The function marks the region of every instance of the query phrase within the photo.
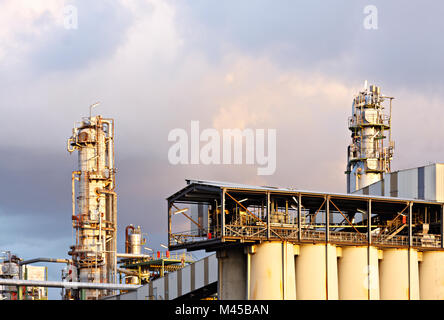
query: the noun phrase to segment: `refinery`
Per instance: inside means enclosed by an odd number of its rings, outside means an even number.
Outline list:
[[[347,156],[344,181],[337,182],[346,184],[348,193],[338,193],[183,178],[186,184],[179,190],[173,190],[166,196],[167,210],[162,216],[168,223],[168,244],[164,250],[151,249],[148,255],[142,249],[149,244],[140,225],[125,225],[124,252],[118,252],[118,177],[115,163],[115,129],[119,121],[96,115],[91,114],[75,124],[66,146],[68,153],[77,154],[77,170],[67,174],[66,183],[71,184],[72,212],[65,215],[72,223],[75,241],[67,251],[67,257],[22,259],[19,252],[4,251],[0,259],[0,300],[48,300],[47,288],[61,288],[63,300],[189,300],[206,299],[229,300],[444,300],[444,164],[436,163],[398,171],[390,170],[396,146],[392,138],[392,107],[396,107],[393,97],[384,95],[380,87],[366,84],[351,100],[351,116],[344,120],[350,132],[350,144],[344,147]],[[35,263],[64,265],[61,281],[48,281],[47,266],[31,266]],[[194,259],[192,252],[203,249],[207,254],[203,259]],[[186,231],[183,223],[177,223],[178,216],[187,220]]]

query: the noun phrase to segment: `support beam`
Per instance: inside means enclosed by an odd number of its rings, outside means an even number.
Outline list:
[[[300,192],[298,195],[298,230],[298,241],[301,241],[302,237],[302,207],[301,203],[302,197]]]
[[[326,283],[325,282],[326,292],[326,300],[329,300],[329,262],[328,264],[329,258],[329,253],[328,255],[329,247],[329,234],[330,214],[330,197],[331,196],[327,195],[324,200],[324,203],[326,203],[325,214],[326,215],[325,220],[326,229],[325,230],[325,241],[326,239],[325,248],[325,261],[326,273],[325,277]]]
[[[367,234],[368,238],[367,257],[367,269],[368,267],[367,274],[367,278],[368,284],[367,282],[368,292],[368,300],[371,300],[371,278],[370,274],[371,270],[370,268],[371,264],[371,260],[370,247],[372,242],[371,235],[371,223],[372,205],[372,201],[373,200],[369,199],[367,205]]]
[[[412,240],[412,218],[413,212],[412,210],[413,206],[413,202],[409,202],[408,204],[409,208],[408,217],[408,251],[407,249],[408,255],[408,299],[411,300],[411,284],[412,286],[411,279],[411,248],[413,243]]]
[[[329,231],[330,227],[330,195],[326,196],[326,207],[325,214],[326,212],[325,223],[326,225],[325,236],[326,243],[327,245],[330,239],[329,235],[330,235]]]
[[[226,190],[224,187],[221,192],[221,237],[224,238],[225,236],[225,196]]]
[[[267,239],[270,239],[270,213],[271,215],[270,208],[270,192],[268,192],[266,193],[267,203],[267,222],[266,220],[267,226]]]
[[[444,204],[443,204],[440,209],[440,232],[441,244],[441,248],[444,248]]]
[[[168,202],[168,246],[169,248],[172,244],[171,242],[172,226],[172,213],[171,211],[173,203],[169,201]]]

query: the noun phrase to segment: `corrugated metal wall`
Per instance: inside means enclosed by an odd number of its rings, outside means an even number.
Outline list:
[[[437,201],[439,201],[444,202],[444,164],[436,164],[436,197]]]
[[[215,254],[213,254],[181,269],[175,272],[171,272],[165,275],[165,277],[157,279],[135,291],[113,297],[105,298],[108,300],[171,300],[213,283],[217,282],[218,271],[217,259]]]
[[[398,171],[390,173],[384,175],[384,179],[354,192],[354,194],[359,194],[381,196],[397,197],[428,200],[444,202],[444,164],[432,164],[426,166]]]

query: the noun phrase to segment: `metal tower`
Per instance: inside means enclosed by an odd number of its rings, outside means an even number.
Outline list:
[[[73,227],[76,233],[76,242],[69,252],[73,259],[73,263],[78,275],[78,281],[83,282],[106,283],[116,283],[116,240],[117,218],[115,184],[114,149],[114,119],[105,119],[100,116],[93,116],[86,117],[74,128],[72,137],[68,139],[68,152],[78,151],[78,171],[72,171],[72,215]],[[74,293],[74,298],[89,299],[97,299],[104,295],[108,295],[112,292],[90,289]],[[76,180],[78,186],[76,191]]]
[[[380,91],[380,87],[371,84],[368,90],[366,84],[364,90],[358,93],[353,100],[352,109],[352,116],[348,118],[348,127],[351,132],[352,141],[348,147],[347,164],[347,192],[350,193],[363,188],[382,179],[384,173],[390,172],[390,165],[393,155],[394,143],[391,139],[391,114],[393,97],[383,96]],[[388,100],[389,102],[389,114],[385,113],[385,107],[383,103]],[[388,137],[385,135],[388,131]]]

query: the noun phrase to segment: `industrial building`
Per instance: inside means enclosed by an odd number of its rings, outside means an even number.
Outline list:
[[[444,300],[444,164],[431,164],[422,167],[391,172],[391,164],[395,145],[391,136],[392,97],[383,95],[379,87],[366,85],[353,99],[352,116],[346,121],[351,134],[351,142],[347,149],[346,179],[347,193],[324,192],[265,186],[256,186],[225,182],[187,179],[185,186],[167,197],[168,245],[166,252],[152,250],[152,254],[142,254],[142,248],[148,242],[139,226],[127,225],[125,232],[125,252],[117,253],[117,210],[116,169],[114,165],[114,120],[91,115],[76,125],[68,142],[68,152],[78,152],[78,169],[72,173],[72,221],[77,240],[69,250],[72,259],[33,259],[25,263],[11,256],[5,259],[0,277],[0,298],[33,296],[35,288],[62,287],[64,299],[151,300],[195,299],[246,300],[416,300],[421,299]],[[14,267],[37,261],[66,263],[67,267],[61,282],[27,278]],[[184,249],[188,251],[204,250],[211,254],[195,262],[189,253],[170,252]],[[26,274],[31,274],[30,269],[24,268]],[[187,225],[179,217],[186,217]],[[37,297],[45,298],[43,291]]]
[[[443,236],[443,203],[432,201],[362,195],[324,193],[282,188],[262,187],[217,182],[188,180],[187,186],[168,198],[169,209],[169,239],[171,249],[179,249],[216,251],[218,262],[218,298],[223,299],[303,299],[419,299],[420,295],[425,299],[442,299],[444,292],[444,287],[436,284],[443,279],[444,246],[441,240]],[[208,208],[208,222],[201,225],[203,233],[175,231],[173,206],[201,206]],[[427,216],[430,223],[424,223]],[[439,272],[429,272],[433,269]]]
[[[392,172],[384,174],[383,179],[369,185],[354,192],[356,194],[378,195],[392,197],[405,197],[415,199],[421,199],[444,202],[444,164],[439,163],[435,163],[424,166]]]

